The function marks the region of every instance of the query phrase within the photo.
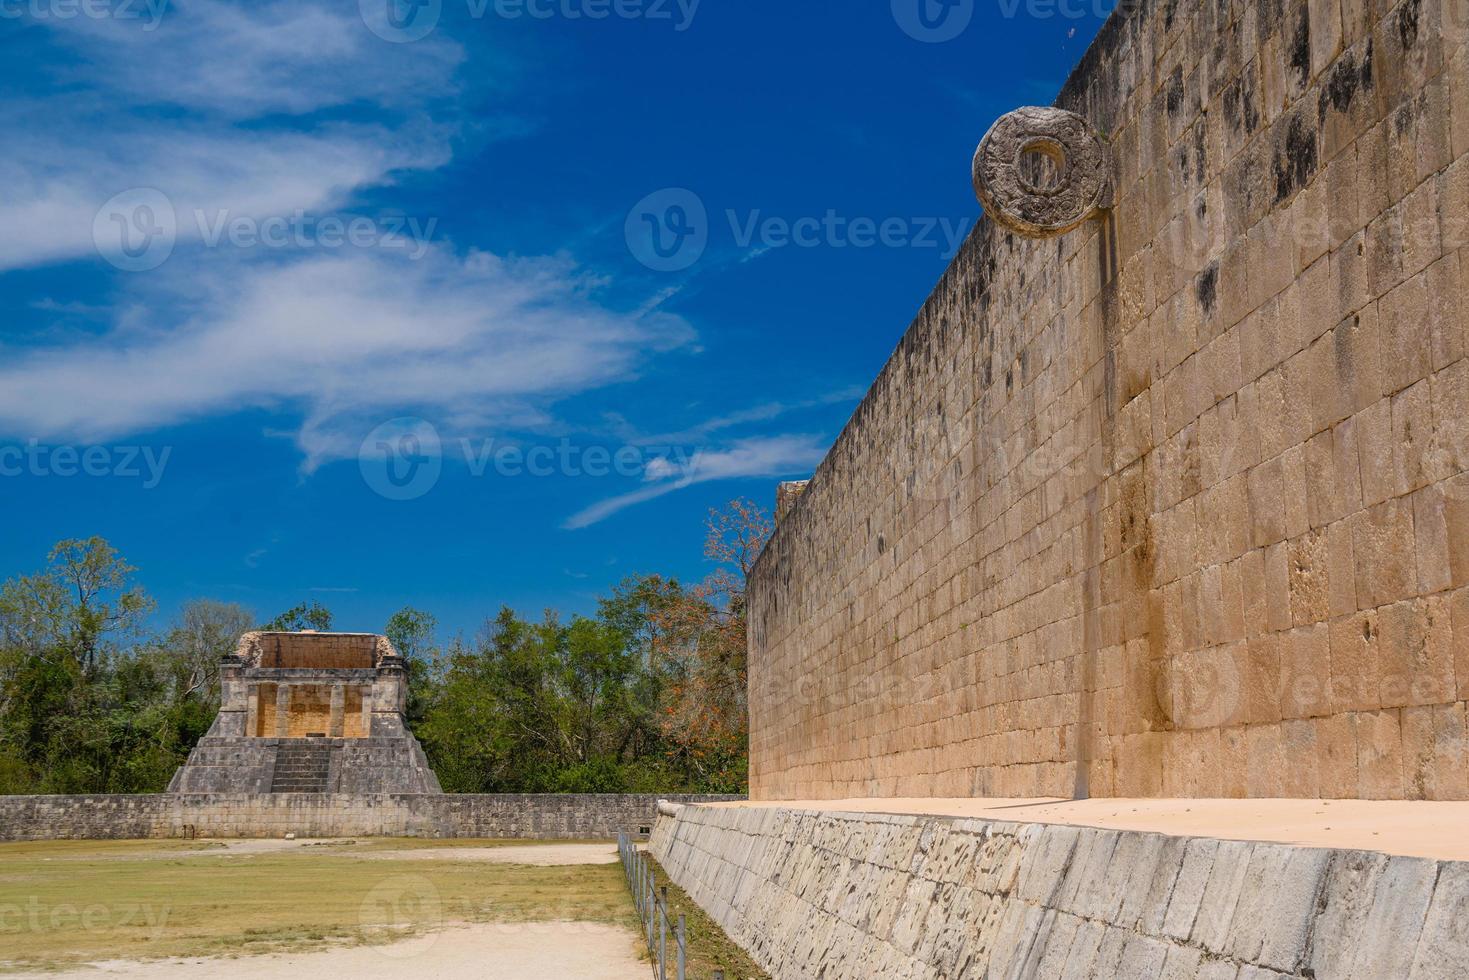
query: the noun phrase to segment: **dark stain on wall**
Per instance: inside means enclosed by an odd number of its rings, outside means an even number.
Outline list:
[[[1341,113],[1349,111],[1360,90],[1370,90],[1373,84],[1372,65],[1372,48],[1370,38],[1366,45],[1360,66],[1351,52],[1344,53],[1326,76],[1318,101],[1318,121],[1324,121],[1329,109]]]
[[[1404,51],[1411,48],[1415,45],[1418,36],[1421,4],[1421,0],[1409,0],[1398,8],[1396,27]]]
[[[1219,264],[1217,259],[1204,269],[1198,277],[1196,284],[1196,295],[1202,310],[1206,317],[1212,314],[1217,304],[1217,281],[1219,269]]]
[[[1303,112],[1297,111],[1285,121],[1283,137],[1277,139],[1274,162],[1275,194],[1274,200],[1277,204],[1285,200],[1307,183],[1316,172],[1318,160],[1316,130],[1305,120]]]
[[[1311,64],[1311,52],[1309,18],[1309,6],[1302,2],[1299,7],[1297,22],[1289,44],[1288,55],[1288,65],[1294,73],[1298,88],[1304,88],[1309,81]]]

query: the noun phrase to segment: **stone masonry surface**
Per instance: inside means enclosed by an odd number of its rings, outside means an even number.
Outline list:
[[[650,848],[671,877],[777,980],[901,978],[1159,978],[1163,980],[1276,980],[1283,977],[1456,980],[1469,974],[1469,864],[1379,854],[1072,827],[913,816],[828,813],[771,808],[684,806],[676,816],[659,816]]]
[[[141,839],[186,837],[269,838],[294,833],[299,837],[357,837],[390,836],[460,838],[613,839],[622,829],[635,836],[653,824],[657,795],[559,795],[323,794],[281,793],[277,794],[185,794],[59,796],[0,796],[0,840],[75,839]],[[663,799],[697,802],[732,800],[737,796],[672,796]]]
[[[764,800],[899,796],[1113,796],[1469,799],[1465,702],[1469,695],[1469,51],[1469,0],[1144,0],[1119,6],[1056,100],[1106,137],[1114,170],[1114,210],[1059,238],[1032,242],[983,221],[952,263],[812,480],[785,514],[755,568],[750,583],[751,796]]]

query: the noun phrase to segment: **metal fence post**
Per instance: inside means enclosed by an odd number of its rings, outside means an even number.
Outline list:
[[[677,918],[676,931],[677,958],[676,971],[676,980],[686,980],[686,931],[685,916],[681,914]]]
[[[645,875],[644,882],[647,904],[649,913],[647,919],[647,942],[650,952],[654,949],[653,936],[653,914],[655,901],[652,869],[645,863],[644,868]]]
[[[659,931],[659,967],[658,972],[659,980],[666,980],[667,946],[667,890],[666,886],[660,889],[657,903]]]

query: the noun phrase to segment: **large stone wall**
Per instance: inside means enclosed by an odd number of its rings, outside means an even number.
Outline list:
[[[1469,974],[1469,864],[1360,852],[1059,826],[865,814],[824,814],[771,808],[691,807],[658,819],[650,848],[671,877],[777,980],[990,977],[1204,980],[1277,980],[1282,977],[1457,980]]]
[[[621,830],[635,836],[653,824],[658,798],[694,802],[738,799],[724,796],[578,795],[333,794],[176,794],[63,796],[0,796],[0,840],[75,839],[141,839],[186,837],[265,838],[294,833],[300,837],[441,837],[445,838],[614,839]]]
[[[1116,210],[1056,240],[1022,241],[983,221],[947,271],[820,468],[777,529],[751,576],[751,781],[759,800],[901,795],[1469,798],[1464,706],[1469,693],[1469,251],[1469,0],[1212,0],[1196,3],[1143,0],[1115,13],[1057,99],[1108,137],[1116,163]]]

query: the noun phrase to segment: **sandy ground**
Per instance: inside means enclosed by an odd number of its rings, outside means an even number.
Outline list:
[[[891,798],[845,800],[707,804],[715,806],[761,806],[823,811],[937,815],[1146,831],[1176,836],[1204,836],[1225,839],[1365,850],[1445,860],[1469,860],[1469,802],[1321,800],[1284,800],[1100,799],[1073,801],[1051,799],[933,799]]]
[[[509,925],[467,925],[413,937],[389,945],[339,948],[316,952],[227,959],[166,960],[141,963],[128,961],[106,962],[71,971],[5,975],[8,980],[100,980],[111,977],[156,980],[202,980],[222,977],[231,980],[295,980],[302,977],[350,977],[354,980],[402,980],[407,977],[435,980],[544,980],[548,978],[576,978],[580,980],[646,980],[651,968],[639,956],[639,937],[632,931],[605,925],[582,923],[537,923]]]

